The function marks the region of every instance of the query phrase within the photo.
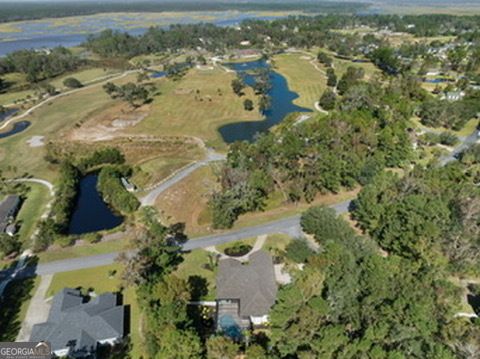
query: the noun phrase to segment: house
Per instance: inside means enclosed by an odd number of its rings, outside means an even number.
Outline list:
[[[121,182],[125,189],[129,192],[135,192],[136,188],[134,184],[130,183],[127,178],[123,177],[121,177]]]
[[[113,345],[121,341],[125,333],[125,307],[119,303],[119,299],[115,293],[105,293],[91,299],[84,297],[79,290],[65,288],[54,296],[47,321],[33,326],[30,341],[36,342],[41,341],[50,342],[53,354],[58,357],[66,356],[76,358],[94,356],[99,345]]]
[[[14,223],[12,223],[8,225],[5,230],[5,233],[11,237],[12,237],[16,234],[17,230],[16,224]]]
[[[253,327],[260,327],[264,325],[268,322],[268,313],[275,302],[278,288],[276,283],[273,262],[271,255],[264,251],[260,250],[251,254],[247,263],[243,263],[233,258],[222,259],[219,263],[219,268],[216,282],[217,292],[217,317],[216,315],[217,330],[221,331],[232,337],[241,337],[241,331]]]
[[[20,209],[21,201],[20,197],[17,195],[8,195],[0,204],[0,233],[5,233],[7,228],[12,221],[14,221],[16,215]]]
[[[447,92],[444,96],[443,94],[442,99],[445,99],[449,101],[458,101],[464,97],[465,96],[465,92],[461,91],[449,91],[451,92]]]

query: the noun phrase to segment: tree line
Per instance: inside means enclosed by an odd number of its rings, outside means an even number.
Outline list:
[[[226,162],[219,176],[221,190],[213,194],[210,203],[212,209],[214,226],[221,228],[230,227],[242,213],[264,209],[266,199],[274,192],[281,193],[285,201],[296,202],[302,200],[310,202],[320,193],[337,193],[343,189],[351,189],[359,185],[364,185],[386,167],[404,167],[413,159],[413,151],[408,131],[408,121],[413,113],[413,103],[425,95],[410,78],[403,78],[399,81],[392,81],[386,84],[361,80],[357,69],[351,68],[341,80],[343,96],[339,99],[334,111],[325,119],[296,124],[287,121],[278,126],[274,131],[260,135],[254,143],[238,142],[231,145]]]

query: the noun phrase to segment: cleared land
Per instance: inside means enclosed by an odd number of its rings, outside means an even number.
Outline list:
[[[211,223],[210,214],[208,208],[209,195],[213,192],[217,185],[215,173],[216,169],[215,165],[203,167],[195,171],[188,177],[161,194],[155,204],[165,221],[171,224],[178,222],[183,222],[187,224],[186,231],[189,236],[211,232]]]

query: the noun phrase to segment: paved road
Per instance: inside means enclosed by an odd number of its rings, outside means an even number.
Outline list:
[[[207,150],[207,157],[203,160],[194,162],[167,179],[154,188],[146,195],[140,199],[141,205],[144,206],[153,206],[155,202],[159,195],[168,189],[188,176],[193,172],[198,169],[212,162],[217,161],[224,160],[225,156],[217,153],[212,150]]]
[[[477,129],[475,129],[473,133],[466,137],[462,139],[459,145],[455,147],[453,151],[447,155],[444,156],[440,158],[439,162],[441,166],[444,166],[449,163],[455,160],[456,160],[456,156],[473,145],[478,142],[479,138]]]
[[[36,178],[16,178],[18,179],[13,179],[12,182],[27,182],[40,184],[46,186],[49,190],[51,195],[53,196],[54,194],[54,188],[53,184],[45,180],[40,179]]]
[[[240,229],[226,233],[207,236],[191,239],[183,245],[183,250],[190,250],[212,246],[266,234],[283,233],[296,237],[301,235],[300,221],[300,215],[290,217],[259,225]],[[38,265],[35,270],[36,275],[43,275],[95,267],[114,263],[116,257],[118,256],[119,252],[112,253],[55,261]],[[330,206],[339,214],[347,212],[350,205],[351,201],[346,201]],[[32,275],[33,271],[27,274]]]
[[[32,112],[46,104],[56,99],[73,94],[77,92],[83,91],[92,87],[97,86],[107,81],[112,81],[120,79],[127,76],[132,73],[139,72],[139,70],[129,70],[117,76],[111,77],[107,80],[99,82],[86,86],[76,89],[71,90],[52,96],[47,97],[46,99],[40,102],[21,114],[13,117],[6,121],[0,126],[0,130],[2,130],[9,126],[10,124],[22,119],[31,114]]]

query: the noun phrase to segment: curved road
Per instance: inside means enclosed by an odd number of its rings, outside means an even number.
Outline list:
[[[453,151],[447,155],[443,156],[439,159],[439,165],[444,166],[449,163],[457,159],[455,157],[465,150],[472,146],[478,142],[480,138],[478,135],[479,131],[476,129],[470,135],[462,139],[459,145],[455,147]]]
[[[300,215],[294,216],[250,227],[243,228],[226,233],[211,235],[192,239],[183,244],[182,249],[186,251],[217,245],[266,234],[284,233],[296,237],[301,235],[300,220]],[[110,253],[62,260],[40,264],[35,268],[31,268],[28,275],[36,274],[41,275],[51,274],[112,264],[118,256],[120,252],[114,252]],[[351,201],[346,201],[330,206],[339,214],[347,212],[350,205]]]
[[[225,156],[217,153],[212,150],[207,150],[207,155],[205,159],[200,161],[195,162],[185,167],[174,175],[169,177],[154,188],[146,195],[140,199],[141,205],[144,206],[153,206],[155,202],[159,195],[171,187],[185,178],[193,172],[199,168],[203,167],[211,162],[223,160],[225,159]]]
[[[11,118],[0,126],[0,130],[4,129],[12,123],[22,119],[29,115],[34,111],[44,105],[56,99],[88,89],[99,85],[107,81],[112,81],[117,80],[126,76],[132,73],[138,72],[140,70],[129,70],[117,76],[111,77],[105,80],[102,80],[93,84],[76,89],[71,90],[52,96],[47,97],[46,99],[35,105],[23,113],[17,116]]]
[[[13,182],[27,182],[34,183],[46,186],[49,190],[51,195],[53,196],[54,194],[54,188],[53,184],[45,180],[40,179],[36,178],[20,178],[11,180]]]

